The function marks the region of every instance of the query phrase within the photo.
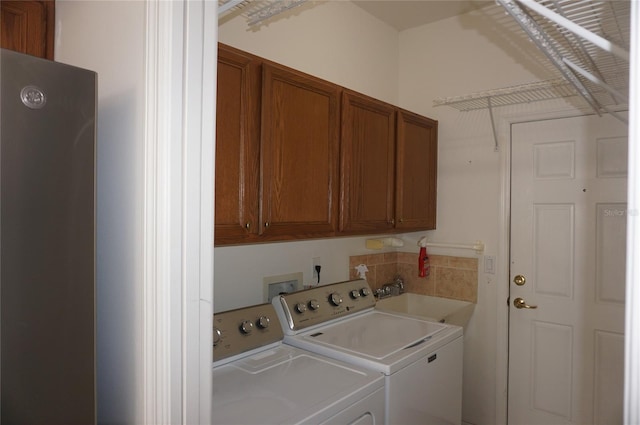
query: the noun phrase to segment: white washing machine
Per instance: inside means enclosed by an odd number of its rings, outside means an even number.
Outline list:
[[[212,417],[213,424],[227,425],[234,424],[251,425],[284,424],[328,424],[381,425],[384,421],[384,378],[381,373],[332,359],[294,347],[282,343],[283,329],[271,303],[214,314],[214,325]]]
[[[386,414],[385,423],[389,425],[410,425],[461,424],[463,342],[461,327],[375,310],[375,298],[365,280],[353,280],[283,295],[273,298],[273,304],[282,323],[286,325],[284,343],[355,365],[379,371],[385,375],[385,398]]]

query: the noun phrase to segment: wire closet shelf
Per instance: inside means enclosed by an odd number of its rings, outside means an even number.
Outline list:
[[[496,0],[499,4],[539,49],[559,73],[559,78],[551,80],[492,90],[462,96],[434,99],[434,106],[449,106],[461,111],[489,109],[495,136],[492,108],[576,96],[580,96],[591,110],[597,114],[610,113],[626,123],[627,119],[616,112],[627,109],[629,80],[630,8],[630,0],[605,1],[583,0]]]

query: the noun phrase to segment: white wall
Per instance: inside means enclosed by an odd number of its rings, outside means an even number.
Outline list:
[[[97,367],[98,421],[102,424],[142,423],[143,412],[142,375],[142,311],[143,233],[142,229],[143,183],[144,66],[144,39],[145,3],[141,1],[85,1],[57,0],[56,5],[56,60],[93,70],[98,73],[97,191]]]
[[[237,14],[226,15],[220,20],[219,41],[301,71],[391,103],[397,103],[398,90],[397,31],[385,25],[350,2],[342,1],[310,2],[278,16],[258,29],[249,29],[244,17]]]

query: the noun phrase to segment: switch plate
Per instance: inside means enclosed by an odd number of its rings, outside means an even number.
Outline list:
[[[489,274],[495,274],[496,262],[496,257],[494,256],[489,256],[485,255],[484,258],[484,273]]]

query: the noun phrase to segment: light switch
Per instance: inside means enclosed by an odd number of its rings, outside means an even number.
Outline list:
[[[484,259],[484,273],[489,274],[495,274],[495,262],[496,260],[495,256],[486,256],[485,254]]]

